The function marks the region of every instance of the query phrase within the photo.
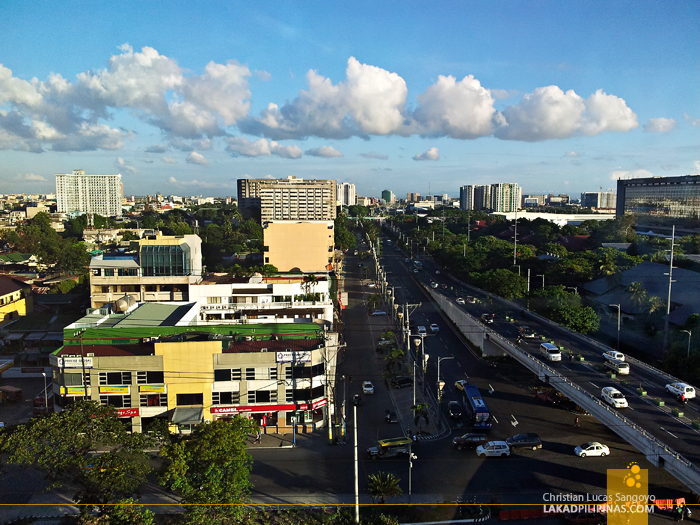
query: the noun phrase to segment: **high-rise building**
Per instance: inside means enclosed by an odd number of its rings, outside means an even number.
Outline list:
[[[394,204],[396,199],[394,193],[390,190],[383,190],[381,194],[381,197],[384,202],[389,205]]]
[[[491,185],[491,210],[495,212],[513,212],[519,210],[521,207],[521,189],[517,183],[499,183]]]
[[[420,201],[420,194],[418,193],[410,192],[412,193],[407,193],[407,202],[416,202]]]
[[[80,212],[97,214],[107,217],[120,217],[122,213],[123,185],[121,179],[121,174],[102,175],[94,174],[85,174],[84,170],[73,170],[73,174],[56,174],[57,212],[62,213]]]
[[[637,178],[617,181],[617,191],[616,214],[619,216],[630,213],[649,216],[675,218],[700,218],[700,175],[695,174],[682,176]]]
[[[583,207],[601,209],[612,209],[616,208],[616,193],[599,191],[600,192],[587,192],[581,193],[581,206]]]
[[[345,182],[343,183],[337,183],[337,196],[338,202],[340,206],[352,206],[356,204],[356,195],[355,184]]]
[[[286,179],[279,180],[269,179],[238,179],[238,193],[239,207],[247,212],[248,216],[259,214],[261,223],[272,220],[332,220],[336,218],[337,185],[335,180],[307,180],[291,176]]]
[[[467,185],[460,188],[460,208],[463,210],[486,210],[491,208],[491,190],[492,186],[486,185]]]

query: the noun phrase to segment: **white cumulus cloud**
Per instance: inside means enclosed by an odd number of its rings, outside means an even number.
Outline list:
[[[691,123],[692,126],[700,126],[700,118],[695,118],[691,116],[687,113],[684,113],[684,120]]]
[[[177,161],[174,159],[170,157],[162,157],[161,160],[163,163],[170,164],[177,164]]]
[[[664,133],[676,129],[677,123],[675,119],[671,118],[650,118],[647,123],[643,126],[643,130],[647,132],[659,132]]]
[[[565,157],[576,158],[580,157],[581,156],[580,153],[579,153],[575,151],[568,151],[565,153]]]
[[[209,162],[204,156],[198,153],[193,151],[186,157],[186,162],[190,164],[203,165],[208,166]]]
[[[413,160],[417,161],[421,161],[426,160],[435,161],[439,160],[439,151],[437,147],[433,147],[423,153],[413,156]]]
[[[304,153],[311,156],[328,158],[335,157],[343,157],[343,154],[334,148],[330,146],[321,146],[323,147],[309,149]]]
[[[281,145],[275,141],[269,141],[265,139],[259,139],[255,141],[251,141],[244,137],[231,137],[226,139],[228,151],[235,156],[241,155],[249,157],[268,156],[275,155],[283,158],[296,159],[302,157],[302,151],[297,145],[289,146]]]
[[[118,170],[130,173],[135,173],[136,169],[125,161],[122,157],[118,157],[115,162],[115,166],[116,166]]]
[[[16,180],[20,181],[33,182],[47,182],[46,178],[40,175],[32,173],[28,173],[26,174],[20,174],[17,178],[16,176]]]

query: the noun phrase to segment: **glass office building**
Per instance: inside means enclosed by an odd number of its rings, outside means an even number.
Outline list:
[[[616,212],[618,216],[626,214],[635,214],[645,216],[676,218],[700,218],[700,175],[683,175],[685,176],[638,178],[617,181],[617,201]]]
[[[190,266],[190,248],[186,243],[175,245],[151,245],[142,246],[140,251],[142,272],[144,276],[184,276],[189,275],[193,272]]]

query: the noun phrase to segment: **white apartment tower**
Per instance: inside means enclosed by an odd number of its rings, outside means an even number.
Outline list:
[[[340,206],[354,206],[356,203],[356,193],[355,184],[345,183],[337,183],[337,196],[338,202]]]
[[[467,185],[460,188],[460,208],[463,210],[486,210],[491,208],[491,185]]]
[[[517,183],[499,183],[491,185],[491,210],[494,212],[513,212],[519,210],[521,207],[521,189]]]
[[[72,174],[56,174],[56,189],[57,209],[59,213],[81,212],[98,214],[107,217],[120,217],[122,213],[123,186],[120,174],[103,175],[99,174],[85,174],[84,170],[74,170]]]

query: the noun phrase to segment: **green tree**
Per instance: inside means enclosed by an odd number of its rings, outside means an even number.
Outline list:
[[[646,304],[647,300],[647,291],[643,286],[641,282],[634,281],[628,286],[627,291],[630,295],[630,301],[635,308],[635,309],[640,310]]]
[[[155,525],[154,513],[149,510],[143,508],[143,506],[139,505],[131,498],[127,498],[118,502],[107,511],[108,525]]]
[[[241,504],[245,502],[252,486],[249,476],[253,461],[247,450],[247,436],[255,430],[255,425],[248,419],[238,415],[227,421],[220,420],[204,425],[197,426],[192,434],[180,442],[168,444],[160,452],[167,462],[161,481],[179,493],[189,522],[200,525],[210,524],[231,523],[241,519],[245,511]]]
[[[395,369],[400,370],[402,365],[405,361],[405,354],[403,350],[396,348],[392,348],[390,353],[385,357],[386,367],[386,371],[390,372]]]
[[[527,291],[527,279],[509,270],[500,269],[485,271],[476,281],[481,281],[486,289],[506,299],[512,299],[518,297],[523,297]]]
[[[417,404],[412,406],[411,409],[414,414],[414,425],[418,426],[420,419],[424,419],[425,423],[429,425],[429,407],[427,403]]]
[[[13,434],[2,436],[1,449],[8,457],[8,462],[41,470],[51,482],[48,488],[54,488],[66,484],[77,489],[73,500],[80,505],[81,514],[86,515],[96,510],[99,516],[106,514],[111,504],[136,493],[151,469],[147,464],[146,447],[152,444],[153,439],[143,434],[126,432],[113,407],[103,407],[92,401],[79,401],[64,410],[19,426]],[[99,448],[105,451],[98,456],[91,452]]]
[[[373,311],[377,309],[382,304],[382,300],[381,295],[377,294],[373,294],[368,297],[367,302],[367,306],[370,311]]]
[[[372,474],[368,476],[368,491],[373,500],[378,499],[382,505],[385,503],[387,498],[395,497],[399,496],[403,493],[400,487],[400,479],[393,474],[379,471],[377,474]]]

